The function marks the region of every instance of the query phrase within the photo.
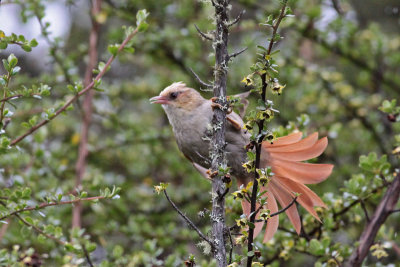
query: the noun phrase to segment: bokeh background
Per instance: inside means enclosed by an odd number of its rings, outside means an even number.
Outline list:
[[[123,40],[122,25],[136,25],[136,11],[144,8],[150,13],[148,30],[134,38],[135,53],[124,53],[113,63],[93,101],[94,112],[89,134],[89,156],[82,187],[91,196],[96,196],[103,187],[116,185],[122,189],[118,199],[83,204],[82,226],[85,230],[85,236],[98,246],[91,256],[94,262],[103,266],[180,266],[193,253],[198,264],[212,266],[211,257],[203,254],[197,234],[189,229],[163,196],[155,193],[153,187],[161,182],[169,182],[168,192],[177,205],[205,232],[211,230],[207,213],[210,208],[210,183],[200,176],[178,150],[169,123],[160,106],[150,104],[148,100],[174,81],[181,81],[198,90],[200,86],[189,71],[190,67],[206,81],[212,81],[214,54],[210,43],[200,38],[195,28],[195,24],[205,32],[216,27],[212,22],[213,7],[206,1],[178,0],[104,0],[98,20],[101,24],[99,48],[101,62],[109,57],[107,46]],[[306,135],[315,131],[329,138],[329,147],[317,161],[335,164],[334,172],[328,180],[311,188],[340,206],[346,203],[342,188],[351,177],[362,172],[359,166],[359,156],[374,152],[379,156],[386,154],[393,165],[389,172],[400,166],[391,151],[394,145],[394,134],[400,130],[399,123],[391,123],[378,108],[385,99],[400,99],[400,3],[396,0],[336,0],[298,0],[288,2],[296,17],[286,19],[281,25],[280,35],[284,37],[275,47],[281,51],[276,57],[281,83],[287,85],[282,95],[267,94],[280,113],[269,126],[280,135],[299,129]],[[82,80],[88,56],[88,38],[91,27],[89,1],[3,0],[0,6],[0,29],[6,34],[23,34],[28,39],[36,38],[39,44],[29,54],[16,45],[0,51],[2,60],[13,52],[18,58],[21,72],[9,86],[14,90],[43,83],[51,87],[51,95],[41,99],[29,98],[14,100],[9,107],[13,114],[5,134],[13,139],[25,131],[21,124],[35,116],[41,118],[43,110],[56,105],[72,95],[66,85]],[[29,187],[33,195],[26,203],[33,206],[45,197],[57,194],[67,195],[74,190],[82,114],[80,99],[74,109],[59,117],[6,153],[0,155],[0,185],[2,190]],[[249,90],[241,81],[248,73],[257,56],[257,45],[267,45],[271,30],[261,25],[269,14],[278,15],[280,1],[232,0],[231,17],[235,17],[242,10],[246,11],[241,21],[230,33],[229,50],[233,52],[247,46],[247,51],[233,60],[229,65],[228,94],[235,94]],[[6,227],[2,225],[0,244],[4,258],[15,255],[17,263],[33,250],[45,266],[87,266],[84,256],[71,253],[51,240],[43,238],[11,216]],[[311,266],[322,258],[296,251],[291,243],[295,238],[285,216],[281,216],[281,225],[288,231],[280,230],[272,243],[263,246],[258,239],[263,261],[278,266]],[[64,239],[69,241],[72,206],[60,206],[30,213],[40,226],[51,225],[61,227]],[[389,255],[377,263],[377,257],[369,257],[371,264],[394,264],[399,258],[398,246],[399,216],[397,212],[388,220],[379,238]],[[365,222],[360,208],[356,207],[342,223],[345,227],[331,233],[334,242],[352,246]],[[233,225],[240,214],[240,204],[229,195],[227,201],[228,224]],[[50,23],[48,39],[43,37],[34,10],[41,5],[45,6],[43,22]],[[365,205],[372,210],[379,199],[378,195]],[[211,92],[202,92],[203,96],[211,98]],[[304,210],[299,210],[311,222]],[[6,74],[1,66],[0,75]]]

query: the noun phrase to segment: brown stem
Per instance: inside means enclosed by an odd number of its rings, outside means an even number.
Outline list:
[[[367,224],[358,241],[359,245],[353,252],[349,259],[345,264],[345,266],[350,267],[350,266],[355,267],[361,266],[365,258],[368,254],[369,250],[371,246],[374,242],[376,236],[380,228],[384,223],[389,215],[391,214],[399,199],[400,195],[400,173],[398,173],[393,182],[389,185],[387,190],[385,194],[381,200],[377,208],[371,218],[370,222]]]
[[[212,2],[215,10],[216,26],[215,34],[213,39],[213,45],[215,52],[214,82],[213,85],[214,96],[216,103],[222,106],[227,106],[226,92],[227,84],[227,69],[229,56],[228,53],[228,29],[227,22],[229,21],[228,14],[228,0],[216,0]],[[219,267],[226,267],[226,247],[224,233],[226,228],[225,219],[225,198],[221,197],[225,190],[226,186],[223,180],[223,176],[218,175],[212,179],[212,209],[211,218],[214,247],[213,253]],[[212,172],[218,172],[219,168],[224,164],[225,158],[225,139],[226,111],[219,108],[215,108],[212,123],[215,127],[211,143],[212,157],[212,161],[211,166]]]
[[[50,117],[46,120],[44,120],[39,123],[31,128],[26,132],[22,135],[12,141],[10,145],[14,146],[28,136],[35,132],[36,130],[45,125],[58,116],[63,112],[73,103],[81,96],[91,90],[94,86],[96,81],[99,81],[104,75],[116,57],[116,55],[112,55],[108,60],[104,67],[91,83],[73,97],[69,100],[60,108],[55,112],[54,116]],[[118,50],[117,54],[121,52],[127,44],[138,32],[138,28],[136,28],[123,42],[120,46]]]
[[[169,197],[166,190],[163,190],[164,194],[166,197],[168,201],[172,206],[178,213],[187,223],[191,228],[195,230],[202,239],[212,246],[213,246],[213,244],[201,231],[187,216],[183,213]]]
[[[82,181],[85,171],[88,153],[88,137],[92,114],[92,103],[94,92],[92,89],[85,97],[83,104],[83,108],[81,132],[79,147],[78,158],[76,164],[76,171],[75,188],[80,190],[82,186]],[[92,27],[89,38],[89,61],[86,67],[84,82],[84,86],[88,86],[92,79],[92,71],[96,66],[98,59],[98,48],[97,50],[100,25],[96,20],[96,16],[101,10],[101,0],[92,0],[92,8],[91,12],[92,22]],[[81,228],[81,217],[82,207],[81,203],[77,203],[73,208],[72,215],[72,228],[76,227]]]
[[[0,220],[2,220],[16,214],[18,214],[22,212],[37,210],[52,206],[57,206],[64,205],[75,204],[79,203],[83,201],[91,201],[103,199],[106,197],[102,196],[95,196],[97,197],[79,198],[68,201],[53,202],[47,203],[43,203],[35,206],[27,207],[12,212],[7,215],[0,217]]]

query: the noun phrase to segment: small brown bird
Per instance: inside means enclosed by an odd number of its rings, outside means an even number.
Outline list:
[[[267,201],[266,207],[272,213],[279,211],[276,199],[282,208],[289,205],[296,193],[300,194],[296,201],[301,205],[317,219],[320,220],[314,208],[315,206],[326,207],[322,200],[304,184],[315,184],[323,181],[332,173],[333,165],[329,164],[315,164],[299,162],[320,156],[327,146],[328,142],[326,136],[318,141],[318,133],[314,133],[303,139],[301,132],[296,132],[287,136],[278,138],[273,143],[263,142],[260,167],[265,168],[270,165],[274,175],[265,188],[261,188],[261,191],[266,191]],[[196,90],[189,88],[182,82],[177,82],[167,87],[157,96],[150,99],[151,103],[157,103],[162,104],[171,125],[179,148],[203,176],[208,177],[206,171],[210,168],[209,149],[209,142],[212,131],[211,121],[213,116],[212,101],[204,99]],[[247,172],[242,165],[247,160],[246,147],[249,143],[250,134],[243,127],[243,119],[237,114],[233,112],[227,115],[226,136],[226,157],[228,164],[231,168],[231,174],[237,178],[239,186],[244,185],[253,180],[255,174]],[[278,216],[269,218],[264,237],[264,242],[269,241],[277,230],[279,221]],[[300,233],[301,227],[300,218],[296,206],[292,205],[286,212],[296,231]],[[244,200],[242,204],[243,210],[246,215],[250,215],[250,203]],[[262,229],[264,222],[256,223],[255,235],[259,234]]]

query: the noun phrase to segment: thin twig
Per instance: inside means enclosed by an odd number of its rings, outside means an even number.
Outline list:
[[[18,214],[22,212],[37,210],[52,206],[57,206],[64,205],[73,204],[84,201],[93,201],[102,199],[106,198],[103,196],[95,196],[97,197],[78,198],[73,200],[67,201],[53,202],[47,203],[43,203],[36,206],[25,207],[25,208],[14,211],[2,217],[0,217],[0,220],[2,220],[16,214]]]
[[[233,53],[228,56],[229,58],[230,59],[231,59],[241,54],[249,48],[246,48],[248,47],[244,48],[238,51]]]
[[[213,247],[214,247],[214,245],[201,231],[185,214],[181,211],[169,197],[166,190],[163,190],[164,194],[172,206],[178,213],[186,222],[191,228],[197,232],[199,236]]]
[[[363,200],[362,201],[361,199],[360,204],[364,212],[366,219],[369,224],[370,220],[367,209],[366,210],[365,204]]]
[[[191,71],[195,78],[199,83],[207,88],[212,88],[213,86],[214,85],[205,82],[200,79],[202,78],[198,77],[200,76],[196,74],[192,68],[189,68],[190,72]]]
[[[25,95],[21,94],[16,94],[18,95],[14,95],[1,99],[0,98],[0,102],[5,102],[19,98],[23,97]],[[34,97],[36,94],[36,96],[40,96],[40,94],[34,93],[35,94],[31,94],[28,96]]]
[[[232,258],[233,250],[234,246],[231,233],[230,230],[229,226],[228,229],[227,227],[230,243],[231,247],[229,253],[229,259],[228,264],[231,264],[232,262]]]
[[[29,223],[18,214],[14,214],[17,218],[27,226],[32,228],[33,229],[37,232],[41,234],[50,239],[51,239],[59,244],[64,246],[67,243],[59,239],[52,235],[46,233],[38,227],[34,225]]]
[[[84,244],[82,244],[82,249],[86,258],[87,261],[90,267],[94,267],[93,263],[92,262],[89,254]]]
[[[270,215],[270,217],[273,217],[280,214],[284,212],[288,209],[295,203],[296,203],[297,197],[297,196],[290,202],[292,203],[287,204],[289,205],[284,208]]]
[[[224,198],[229,192],[230,188],[228,186],[223,193],[219,196],[220,199]]]
[[[270,217],[273,217],[278,215],[284,212],[288,209],[294,204],[296,203],[297,197],[297,195],[287,206],[276,212],[271,214]],[[260,220],[256,220],[256,222],[261,222],[265,220],[258,219]],[[255,213],[257,214],[258,212],[261,208],[261,205]]]
[[[11,142],[10,146],[14,146],[18,143],[41,127],[45,125],[58,116],[63,112],[73,103],[81,96],[91,90],[95,84],[95,82],[99,81],[104,75],[116,57],[116,56],[112,55],[108,60],[101,72],[98,74],[92,82],[68,101],[60,108],[55,112],[54,116],[48,118],[48,119],[44,120],[31,128],[27,132],[15,139]],[[119,54],[125,47],[128,43],[138,32],[138,28],[136,28],[123,42],[119,47],[117,54]]]
[[[208,40],[213,41],[213,37],[212,37],[209,35],[201,31],[195,23],[194,25],[199,34],[204,38]]]
[[[342,215],[346,213],[354,206],[362,201],[364,201],[377,192],[381,190],[386,187],[386,185],[382,185],[372,190],[366,197],[357,199],[355,200],[347,206],[345,207],[341,210],[337,212],[333,212],[333,218],[335,221],[337,217]]]
[[[233,21],[228,24],[228,27],[231,27],[236,24],[240,21],[245,12],[245,10],[242,10],[239,14]]]

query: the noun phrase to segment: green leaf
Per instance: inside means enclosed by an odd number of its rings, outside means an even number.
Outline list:
[[[32,50],[31,46],[29,45],[22,45],[21,48],[26,52],[31,52]]]
[[[30,42],[30,46],[32,47],[36,47],[38,44],[37,40],[36,39],[32,39]]]
[[[324,255],[324,248],[320,241],[316,240],[318,239],[313,239],[310,241],[309,250],[310,248],[310,253],[314,255],[319,256]]]
[[[108,51],[114,56],[116,56],[118,52],[120,45],[116,44],[112,45],[109,45],[108,47]]]
[[[18,60],[15,56],[14,54],[10,54],[7,59],[8,63],[10,69],[16,66],[18,62]]]
[[[144,22],[145,22],[145,21],[149,14],[146,9],[141,9],[143,10],[139,10],[136,15],[137,22],[136,22],[138,27],[139,26]]]

